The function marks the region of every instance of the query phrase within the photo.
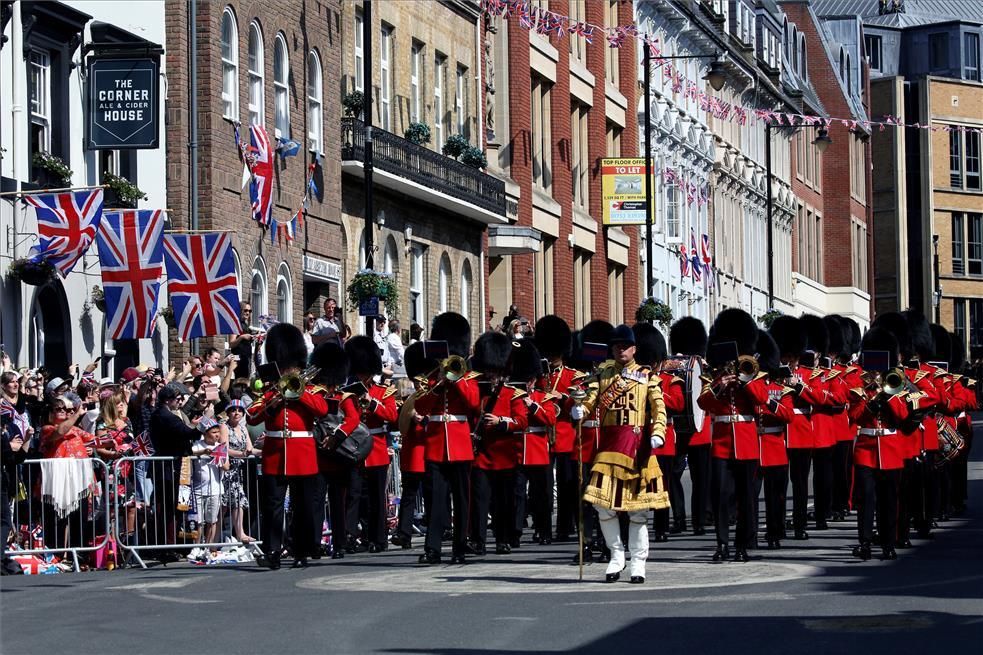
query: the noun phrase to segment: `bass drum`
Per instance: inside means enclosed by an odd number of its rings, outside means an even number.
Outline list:
[[[698,403],[698,399],[702,391],[702,359],[698,356],[677,356],[666,360],[663,366],[663,371],[671,373],[679,377],[684,381],[685,391],[685,408],[682,413],[669,415],[672,419],[674,428],[677,433],[695,433],[702,429],[705,413]]]

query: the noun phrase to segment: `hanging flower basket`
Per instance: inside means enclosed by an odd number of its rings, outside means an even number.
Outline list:
[[[109,206],[121,208],[135,208],[139,200],[144,200],[148,197],[137,186],[124,177],[114,175],[107,172],[103,177],[102,183],[107,185],[105,199]]]
[[[398,294],[397,281],[395,275],[364,269],[358,272],[349,283],[346,290],[348,310],[357,311],[362,303],[373,298],[385,303],[387,312],[390,317],[394,317],[398,311]]]
[[[73,172],[62,159],[45,151],[38,151],[33,155],[32,164],[36,173],[35,181],[43,188],[65,187],[70,185]]]
[[[90,293],[90,298],[92,302],[99,311],[105,313],[106,309],[106,306],[104,289],[97,285],[94,285]]]
[[[757,318],[758,322],[762,324],[766,329],[770,329],[772,324],[776,318],[783,315],[782,312],[776,309],[769,309],[766,313],[762,315]]]
[[[163,319],[168,328],[176,329],[176,324],[173,310],[171,306],[167,306],[162,308],[158,312],[158,316]]]
[[[56,280],[56,271],[55,267],[44,259],[34,258],[23,258],[13,261],[8,271],[8,277],[12,280],[18,280],[26,284],[34,286],[42,286]]]
[[[404,138],[418,145],[427,145],[431,140],[431,132],[430,128],[426,123],[420,122],[412,122],[404,132]]]
[[[673,318],[672,311],[668,304],[653,298],[647,298],[641,304],[637,310],[635,316],[636,322],[642,322],[657,323],[663,327],[668,328],[672,322]]]

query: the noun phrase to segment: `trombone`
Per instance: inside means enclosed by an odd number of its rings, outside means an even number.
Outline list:
[[[277,393],[285,400],[294,400],[300,397],[307,385],[320,373],[320,369],[314,366],[310,366],[302,371],[291,371],[281,376],[276,385]]]
[[[724,367],[723,371],[725,375],[736,375],[740,383],[745,384],[751,382],[758,374],[760,370],[760,365],[755,357],[747,355],[740,355],[736,361],[728,362]]]
[[[432,391],[445,381],[453,384],[460,380],[468,373],[469,369],[467,361],[462,357],[458,355],[451,355],[441,360],[438,366],[425,376],[421,376],[418,378],[423,388]],[[435,384],[430,387],[429,379],[437,375],[441,379]]]
[[[876,391],[878,395],[882,395],[893,396],[903,391],[907,385],[907,379],[902,369],[898,368],[893,368],[883,373],[879,372],[865,372],[866,386],[867,390],[872,391]]]

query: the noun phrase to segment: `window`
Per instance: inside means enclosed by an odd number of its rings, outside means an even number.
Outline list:
[[[804,35],[800,33],[799,38],[799,63],[800,67],[798,71],[799,76],[803,81],[808,81],[807,55],[806,44],[806,39]]]
[[[387,239],[384,257],[384,273],[391,274],[398,269],[398,258],[396,240],[391,236]]]
[[[953,331],[958,338],[962,341],[964,348],[966,340],[966,299],[958,298],[953,300]]]
[[[608,271],[609,320],[612,324],[617,325],[624,322],[624,278],[625,268],[614,264],[609,264]]]
[[[949,132],[950,180],[950,186],[953,188],[962,188],[962,167],[961,144],[961,134],[954,130]]]
[[[605,57],[606,81],[617,88],[620,82],[619,49],[604,47]],[[605,28],[613,28],[619,26],[618,5],[618,0],[607,0],[605,15]]]
[[[979,131],[967,131],[965,134],[965,168],[966,188],[970,190],[981,191],[981,160],[980,147],[981,135]]]
[[[457,133],[469,138],[466,105],[467,79],[468,70],[465,66],[458,65],[456,72],[455,103],[456,122]]]
[[[285,263],[281,263],[278,272],[276,292],[277,296],[277,319],[283,322],[292,322],[292,298],[289,269]]]
[[[444,92],[446,80],[446,70],[447,66],[446,57],[438,53],[435,57],[434,100],[434,112],[435,110],[434,122],[436,141],[436,145],[438,148],[442,147],[446,139],[445,121],[446,121],[444,102]]]
[[[392,76],[391,65],[392,43],[392,28],[384,25],[381,30],[380,53],[380,126],[387,131],[391,131],[392,109]]]
[[[968,80],[977,81],[981,81],[980,68],[980,36],[977,34],[964,34],[964,78]]]
[[[969,214],[967,217],[967,271],[969,275],[983,275],[983,215],[977,214]]]
[[[948,34],[944,33],[938,33],[929,35],[929,66],[930,72],[934,72],[948,68]]]
[[[574,305],[575,327],[580,328],[591,320],[591,252],[575,247],[573,261]]]
[[[317,153],[323,153],[322,85],[321,66],[317,52],[313,50],[308,55],[307,85],[308,105],[308,137],[310,150]]]
[[[275,103],[275,136],[284,139],[290,139],[289,91],[288,87],[289,65],[286,41],[282,33],[276,35],[274,46],[274,81]]]
[[[356,91],[364,91],[364,61],[363,44],[364,40],[363,25],[363,19],[361,13],[356,13],[354,23],[354,87]]]
[[[221,24],[221,55],[223,76],[221,97],[223,105],[223,117],[234,120],[238,120],[238,34],[234,15],[231,8],[227,7],[223,13]]]
[[[29,64],[30,126],[30,133],[32,153],[43,151],[51,152],[51,66],[49,53],[36,50],[31,50]]]
[[[606,126],[606,157],[621,157],[621,144],[622,128],[616,124],[609,121]]]
[[[970,348],[974,348],[983,345],[983,314],[983,300],[977,299],[969,299],[969,336]]]
[[[588,131],[589,107],[575,101],[572,105],[571,118],[571,145],[572,155],[571,168],[573,197],[574,205],[586,212],[589,211],[589,201],[590,169],[588,150],[589,138]]]
[[[265,74],[264,57],[264,44],[261,29],[258,23],[254,22],[250,24],[248,48],[248,54],[249,114],[250,124],[263,125],[265,117],[265,99],[264,78]]]
[[[679,189],[674,178],[672,181],[668,182],[664,185],[665,193],[665,215],[666,235],[667,241],[681,242],[682,238],[682,213],[680,209]]]
[[[543,238],[540,249],[535,256],[534,278],[535,316],[542,316],[553,313],[553,298],[554,282],[553,267],[554,259],[553,252],[555,240]]]
[[[951,219],[952,255],[952,275],[964,275],[966,270],[965,254],[964,247],[964,218],[962,213],[953,213]]]
[[[451,267],[448,256],[445,254],[441,257],[438,274],[438,286],[439,312],[442,313],[449,311],[450,305],[449,301],[450,291]]]
[[[251,281],[250,294],[250,299],[253,310],[254,320],[258,320],[259,316],[267,314],[267,291],[265,267],[261,259],[257,259],[253,269]]]
[[[532,93],[532,110],[531,121],[533,182],[534,186],[549,193],[552,185],[551,164],[552,149],[551,145],[550,96],[550,84],[547,80],[536,75],[531,75]]]
[[[853,267],[852,275],[854,287],[862,291],[866,291],[867,283],[867,232],[866,228],[861,221],[855,219],[852,224],[852,243],[853,255],[852,257]]]
[[[472,289],[473,285],[471,267],[470,262],[465,261],[462,269],[461,278],[461,293],[460,312],[465,318],[470,319],[470,313]]]
[[[410,99],[410,122],[422,122],[421,103],[420,94],[422,67],[422,55],[423,45],[414,41],[411,50],[411,67],[410,84],[411,88]]]
[[[572,59],[583,62],[586,50],[586,42],[584,37],[574,33],[570,33],[568,37],[569,45],[569,51]],[[569,17],[572,23],[582,22],[586,22],[586,0],[570,0],[569,7]]]
[[[410,276],[409,293],[410,315],[411,322],[421,325],[425,325],[425,318],[423,298],[424,282],[424,248],[418,244],[413,244],[410,249]]]
[[[882,37],[875,35],[866,35],[864,38],[865,48],[870,68],[872,72],[881,72],[882,68]]]

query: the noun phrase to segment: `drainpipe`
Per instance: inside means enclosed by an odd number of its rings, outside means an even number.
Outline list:
[[[12,174],[18,191],[22,190],[22,182],[27,176],[26,155],[27,151],[25,109],[27,94],[27,74],[23,54],[23,37],[22,4],[21,0],[15,0],[12,7],[11,28],[11,76],[10,80],[12,92],[11,112],[12,158]],[[23,335],[29,335],[27,321],[28,313],[21,283],[11,283],[10,287],[16,300],[14,324],[19,326],[16,348],[11,351],[15,362],[26,362],[26,340]],[[24,218],[24,208],[23,203],[15,199],[12,204],[12,218],[13,258],[18,260],[22,255],[23,249],[21,229]]]

